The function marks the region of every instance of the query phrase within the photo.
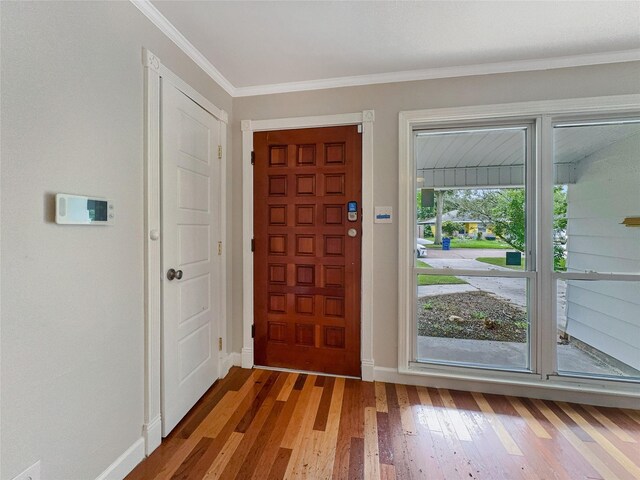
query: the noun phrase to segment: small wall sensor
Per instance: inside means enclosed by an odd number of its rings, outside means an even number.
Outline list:
[[[56,194],[56,223],[60,224],[75,225],[110,225],[114,223],[115,214],[113,205],[109,200],[98,197],[92,197],[64,194]]]

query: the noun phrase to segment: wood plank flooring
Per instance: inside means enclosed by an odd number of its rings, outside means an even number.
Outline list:
[[[233,368],[227,376],[210,389],[155,452],[132,471],[126,480],[229,479],[353,479],[376,480],[407,479],[640,479],[640,412],[547,401],[491,395],[300,374]]]

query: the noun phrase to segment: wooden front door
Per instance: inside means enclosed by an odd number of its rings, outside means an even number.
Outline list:
[[[361,137],[356,126],[347,126],[254,133],[254,258],[255,364],[260,365],[355,376],[360,376],[360,289],[361,267]],[[357,202],[355,219],[348,219],[347,202]]]

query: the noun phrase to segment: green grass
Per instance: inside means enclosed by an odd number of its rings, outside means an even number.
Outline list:
[[[450,247],[453,248],[485,249],[509,249],[513,247],[497,239],[493,241],[486,240],[464,239],[455,238],[451,240]],[[429,249],[441,249],[442,245],[438,245],[429,244],[424,246]]]
[[[491,265],[494,265],[498,267],[504,267],[509,268],[513,270],[524,270],[524,263],[525,262],[521,261],[520,265],[507,265],[507,261],[506,257],[477,257],[476,260],[483,263],[487,263]]]
[[[476,260],[485,263],[497,266],[504,267],[516,270],[524,270],[524,262],[520,265],[506,265],[506,257],[479,257],[474,260]]]
[[[430,275],[424,274],[418,274],[418,285],[421,286],[442,285],[459,284],[466,284],[467,282],[457,277],[453,276]],[[432,268],[430,265],[420,260],[416,260],[416,266],[422,268]]]

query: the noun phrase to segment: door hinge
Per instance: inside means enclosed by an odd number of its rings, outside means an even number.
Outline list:
[[[220,145],[218,145],[218,159],[222,159],[222,146]]]
[[[223,345],[222,337],[219,337],[219,343],[218,341],[219,351],[222,351]]]
[[[251,329],[251,337],[254,338],[255,338],[255,324],[252,324]]]
[[[218,254],[219,256],[222,255],[222,243],[220,240],[218,243]]]
[[[251,153],[251,165],[254,165],[255,163],[255,153],[253,150]]]
[[[255,239],[252,238],[251,241],[251,252],[254,252],[255,250]]]

